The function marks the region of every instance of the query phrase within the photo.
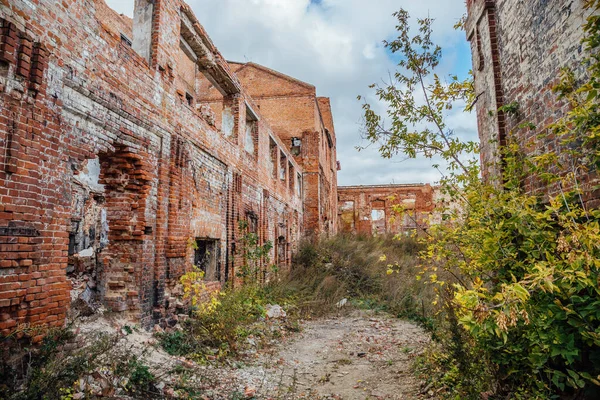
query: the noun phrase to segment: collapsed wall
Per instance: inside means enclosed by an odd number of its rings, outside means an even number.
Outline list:
[[[434,213],[436,204],[440,202],[438,190],[429,184],[391,184],[387,185],[338,186],[338,221],[340,232],[347,233],[372,235],[391,234],[412,234],[418,231],[426,230],[431,224],[436,222],[438,216]]]
[[[260,243],[274,242],[270,262],[289,267],[292,249],[303,233],[303,195],[301,179],[303,170],[253,102],[185,3],[178,0],[136,0],[133,21],[110,10],[102,0],[75,0],[68,2],[32,2],[16,0],[0,4],[0,289],[0,333],[5,335],[37,326],[62,326],[71,301],[103,304],[111,310],[124,313],[148,326],[156,322],[167,324],[180,306],[174,292],[180,276],[194,263],[204,270],[209,288],[232,281],[245,259],[241,237],[249,232],[258,234]],[[198,97],[199,82],[207,78],[221,94],[220,116]],[[239,230],[238,221],[248,221],[243,231]]]

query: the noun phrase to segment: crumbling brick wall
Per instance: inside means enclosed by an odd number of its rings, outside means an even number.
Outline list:
[[[431,222],[435,208],[436,192],[435,188],[428,184],[389,184],[391,185],[338,186],[338,224],[341,233],[368,234],[410,234],[418,230],[427,229]]]
[[[471,47],[476,97],[476,112],[481,143],[481,158],[485,177],[498,182],[501,172],[501,162],[498,147],[506,142],[507,135],[514,134],[523,149],[529,154],[539,154],[551,151],[561,152],[560,139],[551,135],[542,140],[537,135],[548,132],[548,126],[564,115],[567,110],[566,104],[558,99],[552,88],[558,83],[560,68],[569,67],[580,77],[585,73],[585,67],[580,63],[585,55],[581,42],[583,35],[582,27],[589,12],[584,10],[584,0],[562,0],[548,1],[536,0],[521,2],[506,0],[469,0],[466,32]],[[540,181],[531,177],[525,184],[530,191],[546,190]],[[499,107],[515,103],[518,107],[518,113],[498,112]],[[531,123],[536,129],[531,129],[523,123]],[[584,182],[594,177],[582,176]]]
[[[77,294],[127,314],[148,326],[155,322],[170,323],[180,304],[177,300],[177,280],[196,261],[211,269],[209,288],[232,279],[244,261],[239,246],[238,220],[255,217],[262,244],[270,239],[275,245],[270,257],[284,267],[290,264],[290,251],[303,233],[303,199],[290,180],[289,171],[302,174],[303,169],[269,125],[186,5],[178,0],[137,0],[133,21],[117,15],[100,0],[35,3],[19,0],[0,4],[0,286],[0,333],[7,334],[25,326],[62,326],[71,300],[72,283],[79,285]],[[215,123],[215,111],[198,102],[197,79],[208,75],[231,109],[229,132]],[[273,146],[286,158],[286,173],[283,180],[273,175],[269,156]]]
[[[268,121],[274,132],[290,151],[303,170],[301,174],[301,189],[304,200],[304,229],[311,234],[335,234],[337,230],[337,162],[335,129],[329,98],[317,97],[314,86],[255,63],[244,63],[228,62],[238,79],[253,99],[262,114]],[[200,101],[208,104],[215,110],[217,127],[224,123],[223,97],[208,79],[204,79],[199,83]],[[275,166],[280,167],[280,159],[278,155],[273,161]]]

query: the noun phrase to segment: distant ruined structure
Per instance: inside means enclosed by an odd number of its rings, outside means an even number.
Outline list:
[[[344,233],[349,233],[373,235],[384,234],[410,234],[427,229],[431,223],[436,223],[439,217],[434,213],[438,195],[438,190],[429,184],[391,184],[387,185],[338,186],[338,198],[339,232]]]
[[[481,159],[485,178],[496,179],[500,176],[501,163],[498,148],[506,143],[507,136],[512,132],[523,149],[530,154],[561,150],[560,138],[550,136],[543,141],[538,138],[539,133],[547,133],[547,127],[565,114],[568,105],[558,99],[552,88],[558,83],[560,68],[567,67],[572,69],[579,78],[586,72],[581,62],[585,54],[581,41],[583,37],[583,25],[589,12],[584,9],[584,0],[537,0],[525,1],[503,0],[467,0],[468,16],[465,27],[472,54],[478,128],[481,144]],[[530,179],[525,183],[530,191],[546,190],[538,180]],[[586,200],[591,207],[598,207],[600,195],[588,191]],[[497,110],[506,105],[516,108],[516,112],[510,113]],[[582,184],[589,183],[595,176],[583,176]],[[536,128],[519,127],[524,123],[532,123]]]
[[[290,266],[291,254],[302,235],[336,234],[337,183],[336,140],[329,100],[316,96],[315,87],[255,64],[226,63],[187,4],[179,0],[136,0],[133,19],[117,14],[101,0],[41,1],[12,0],[0,2],[0,334],[6,335],[24,326],[62,326],[71,301],[99,301],[111,310],[140,321],[143,326],[172,323],[171,316],[181,311],[175,289],[182,274],[195,264],[204,270],[208,289],[235,281],[236,272],[245,261],[241,238],[247,232],[257,233],[261,244],[272,241],[271,262],[284,267]],[[245,232],[239,229],[238,221],[247,221]]]

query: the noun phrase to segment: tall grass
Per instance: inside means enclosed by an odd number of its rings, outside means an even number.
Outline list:
[[[303,241],[293,259],[293,266],[288,276],[278,283],[279,290],[293,291],[298,299],[298,307],[308,309],[314,314],[321,314],[331,311],[339,301],[345,298],[354,304],[382,308],[398,316],[425,319],[430,317],[433,313],[432,305],[435,294],[432,287],[416,280],[419,261],[418,256],[421,247],[414,238],[407,237],[395,238],[390,235],[383,236],[340,235],[316,241]],[[388,264],[393,264],[398,266],[391,275],[386,274]],[[385,255],[385,261],[380,260]]]

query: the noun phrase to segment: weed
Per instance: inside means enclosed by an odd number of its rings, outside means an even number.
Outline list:
[[[155,380],[154,375],[150,372],[149,367],[143,364],[136,360],[130,360],[129,365],[131,369],[131,373],[129,379],[129,387],[135,392],[146,392],[151,389],[151,385]]]

